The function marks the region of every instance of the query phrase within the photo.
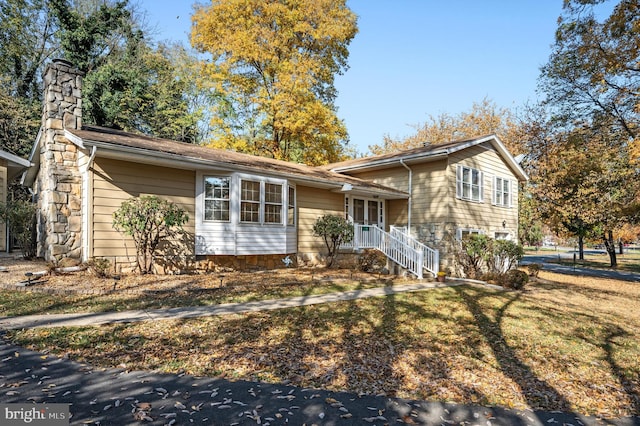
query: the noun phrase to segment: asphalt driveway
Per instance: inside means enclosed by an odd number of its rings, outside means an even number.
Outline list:
[[[185,374],[165,374],[107,369],[99,369],[65,359],[30,351],[12,344],[0,338],[0,403],[68,403],[70,407],[71,425],[189,425],[392,425],[401,424],[424,425],[481,425],[486,426],[599,425],[640,426],[640,418],[626,418],[609,421],[570,413],[506,410],[501,408],[406,400],[381,396],[361,395],[262,383],[190,376]]]

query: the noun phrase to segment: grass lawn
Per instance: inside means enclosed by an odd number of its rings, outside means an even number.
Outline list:
[[[189,320],[163,321],[93,327],[42,329],[9,332],[8,337],[17,343],[38,350],[46,350],[99,366],[157,370],[243,379],[291,383],[297,385],[422,399],[571,411],[613,417],[640,413],[640,285],[630,282],[565,276],[541,271],[541,282],[529,285],[524,292],[500,292],[477,286],[466,286],[275,311]]]
[[[52,294],[33,292],[0,291],[0,316],[15,316],[39,314],[122,311],[129,310],[168,308],[186,306],[203,306],[224,303],[232,303],[300,296],[307,296],[383,286],[384,280],[366,282],[330,282],[322,283],[315,281],[278,283],[258,282],[250,286],[236,286],[232,285],[202,289],[184,290],[158,290],[117,292],[105,294]]]

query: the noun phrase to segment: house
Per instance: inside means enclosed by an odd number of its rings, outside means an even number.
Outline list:
[[[7,202],[8,192],[8,184],[12,181],[24,170],[30,166],[30,162],[22,158],[0,149],[0,204],[4,204]],[[0,222],[0,251],[8,251],[11,245],[6,224]]]
[[[410,193],[408,200],[391,200],[387,201],[346,196],[347,211],[354,223],[375,223],[380,220],[373,206],[380,206],[377,210],[386,212],[386,220],[379,226],[396,224],[407,230],[408,234],[427,246],[439,249],[442,267],[452,267],[452,246],[466,235],[476,233],[485,234],[494,239],[518,240],[518,204],[519,184],[529,178],[496,135],[488,135],[483,137],[434,145],[430,145],[389,154],[346,161],[325,166],[329,170]]]
[[[444,233],[460,229],[460,235],[469,232],[488,232],[495,236],[515,239],[517,226],[517,182],[527,177],[496,136],[449,144],[442,148],[429,147],[396,154],[355,160],[323,167],[314,167],[161,139],[105,128],[82,125],[81,96],[82,77],[68,62],[57,60],[47,66],[44,78],[45,85],[43,127],[31,153],[32,166],[23,177],[23,183],[33,188],[38,204],[38,254],[47,259],[105,257],[118,264],[131,264],[135,251],[132,242],[112,228],[112,215],[124,200],[141,195],[156,195],[183,206],[189,216],[184,239],[172,242],[161,261],[180,263],[202,260],[238,268],[283,266],[282,259],[288,256],[300,262],[316,262],[325,250],[322,240],[313,236],[312,225],[323,214],[347,215],[356,225],[356,238],[343,249],[351,252],[370,247],[380,249],[393,261],[422,278],[424,270],[434,274],[439,267],[438,251],[420,241],[440,244]]]

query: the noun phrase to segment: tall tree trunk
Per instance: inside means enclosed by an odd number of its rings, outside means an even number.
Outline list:
[[[616,250],[615,244],[613,238],[613,234],[610,229],[603,234],[603,239],[605,244],[606,250],[609,255],[610,259],[611,267],[617,267]]]
[[[578,238],[579,260],[584,260],[584,237],[581,235],[579,235]]]
[[[623,253],[623,249],[624,245],[622,239],[619,239],[618,243],[619,245],[619,254],[622,255]]]

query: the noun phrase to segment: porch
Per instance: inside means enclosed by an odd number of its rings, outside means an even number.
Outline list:
[[[409,235],[406,227],[391,227],[389,232],[387,232],[377,225],[369,225],[354,223],[354,237],[351,242],[343,244],[340,248],[357,250],[364,249],[376,249],[382,252],[391,260],[415,275],[419,279],[423,278],[425,270],[435,276],[439,270],[439,252],[421,243]]]

